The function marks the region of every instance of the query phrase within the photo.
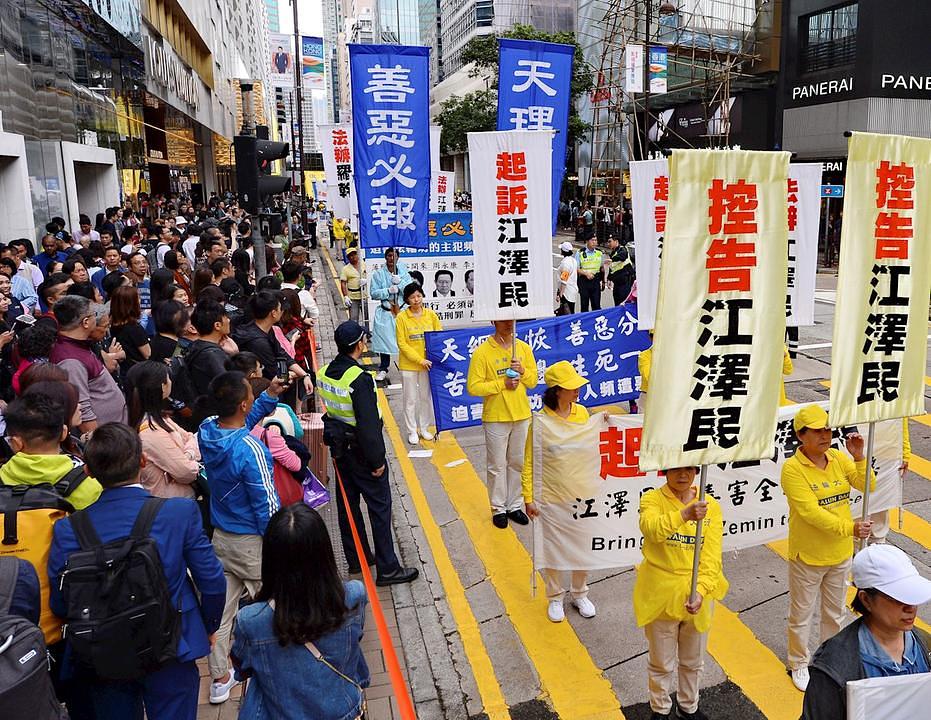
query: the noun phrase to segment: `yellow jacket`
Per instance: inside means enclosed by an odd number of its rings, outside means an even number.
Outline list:
[[[790,376],[794,370],[792,361],[787,346],[784,345],[784,350],[782,374],[784,376]],[[784,381],[781,379],[780,386],[780,405],[782,406],[792,404],[788,399],[786,394]]]
[[[333,222],[333,232],[335,240],[345,240],[345,226],[343,221],[339,218],[335,218]]]
[[[522,495],[525,503],[533,502],[533,431],[532,424],[528,431],[525,445],[524,462],[521,475]],[[577,403],[572,403],[569,416],[562,419],[555,411],[545,406],[542,412],[551,417],[559,417],[564,421],[580,425],[586,423],[590,417],[586,408]]]
[[[526,391],[537,386],[538,376],[536,363],[529,345],[518,339],[516,344],[517,356],[525,371],[516,390],[505,390],[505,373],[511,363],[511,347],[504,348],[492,337],[490,337],[476,349],[470,361],[467,379],[467,390],[470,395],[483,398],[483,422],[510,422],[528,419],[531,413]]]
[[[683,522],[680,512],[685,506],[666,485],[643,494],[640,503],[640,529],[643,536],[643,562],[638,568],[633,597],[634,612],[638,626],[642,627],[658,619],[692,621],[699,632],[706,632],[710,627],[713,601],[722,599],[730,586],[723,573],[722,558],[723,520],[720,507],[713,497],[706,495],[708,510],[703,526],[703,537],[698,575],[697,592],[703,596],[703,603],[698,615],[690,615],[684,606],[689,594],[694,551],[696,525],[694,521]]]
[[[421,364],[425,357],[425,331],[440,331],[442,327],[438,317],[434,311],[428,308],[423,308],[419,317],[415,317],[408,307],[396,315],[396,335],[399,352],[398,368],[403,371],[427,371]]]
[[[652,348],[641,351],[638,357],[638,368],[641,378],[641,392],[648,392],[649,378],[651,370],[652,360]]]
[[[856,463],[840,450],[830,448],[827,452],[828,463],[824,470],[819,468],[799,450],[782,467],[781,484],[789,506],[789,525],[788,542],[790,559],[798,559],[809,565],[818,566],[838,565],[852,556],[854,523],[851,515],[849,498],[851,485],[862,491],[865,487],[866,459]],[[871,489],[875,488],[875,476],[871,474]]]

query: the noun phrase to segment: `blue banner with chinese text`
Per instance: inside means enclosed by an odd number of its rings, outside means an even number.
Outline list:
[[[349,44],[353,132],[354,180],[358,199],[360,240],[362,248],[397,247],[419,248],[427,245],[426,233],[431,177],[429,119],[429,48],[424,47]]]
[[[556,130],[552,150],[552,199],[553,227],[555,231],[560,194],[565,169],[574,46],[554,43],[499,38],[499,74],[497,130]]]
[[[517,327],[517,336],[530,345],[537,363],[538,386],[529,393],[531,410],[542,409],[543,377],[546,368],[558,361],[568,360],[590,382],[580,390],[579,402],[588,407],[604,405],[634,399],[639,395],[640,379],[637,363],[639,353],[650,346],[648,333],[637,330],[636,304],[630,304],[614,308],[520,323]],[[434,364],[429,372],[431,392],[438,431],[474,426],[481,424],[482,400],[466,393],[466,381],[470,359],[474,350],[492,334],[492,326],[426,333],[426,356]]]

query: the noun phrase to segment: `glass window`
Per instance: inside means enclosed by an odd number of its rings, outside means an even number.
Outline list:
[[[851,3],[802,17],[800,21],[800,72],[809,73],[852,64],[856,57],[856,39],[858,19],[858,3]]]

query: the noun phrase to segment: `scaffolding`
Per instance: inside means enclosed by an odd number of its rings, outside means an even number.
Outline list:
[[[778,68],[781,2],[768,0],[681,0],[677,2],[653,0],[581,0],[579,10],[578,40],[595,74],[595,88],[580,108],[583,119],[591,124],[590,140],[580,153],[580,183],[586,196],[620,205],[620,187],[629,185],[624,176],[630,160],[656,156],[669,147],[731,147],[731,113],[737,93],[771,86]],[[659,95],[650,91],[650,48],[666,48],[666,91]],[[625,81],[631,73],[642,73],[643,92],[628,92]],[[637,46],[642,49],[642,65],[634,66],[632,53]]]

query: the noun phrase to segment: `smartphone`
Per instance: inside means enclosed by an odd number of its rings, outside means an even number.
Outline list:
[[[282,382],[287,383],[289,380],[289,370],[288,363],[283,360],[279,360],[277,364],[277,376]]]
[[[17,316],[12,327],[13,332],[17,334],[26,328],[35,324],[36,320],[34,316],[27,314],[22,314]]]

